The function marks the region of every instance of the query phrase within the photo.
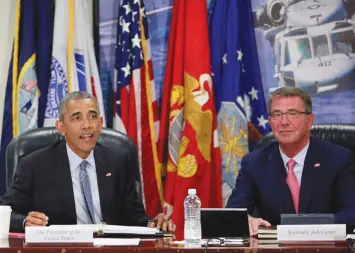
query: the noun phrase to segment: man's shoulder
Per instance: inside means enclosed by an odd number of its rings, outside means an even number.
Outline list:
[[[264,159],[269,159],[270,154],[275,151],[275,149],[278,149],[279,144],[275,141],[266,145],[255,149],[250,152],[244,156],[245,161],[246,160],[255,161],[264,161]]]
[[[136,146],[135,145],[133,141],[129,138],[121,138],[119,143],[115,143],[115,144],[108,142],[109,143],[104,143],[98,142],[95,147],[94,151],[100,154],[105,154],[105,155],[113,158],[122,156],[123,155],[130,155],[133,151],[133,153],[137,152]]]

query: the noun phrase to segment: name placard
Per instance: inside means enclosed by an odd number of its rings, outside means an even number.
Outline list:
[[[92,229],[67,226],[65,228],[55,227],[25,227],[25,238],[26,244],[29,243],[78,243],[93,244],[93,233]]]
[[[280,242],[292,242],[299,241],[297,242],[308,241],[344,241],[346,238],[346,224],[328,224],[320,225],[277,225],[277,240]]]

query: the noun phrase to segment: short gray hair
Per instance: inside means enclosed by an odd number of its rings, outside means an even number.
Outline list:
[[[276,90],[269,96],[268,103],[268,112],[270,115],[271,111],[271,104],[274,98],[277,97],[284,97],[295,96],[299,97],[303,100],[305,111],[305,112],[309,114],[312,113],[312,102],[311,98],[308,93],[301,89],[297,87],[281,87]]]
[[[62,121],[64,120],[64,115],[66,107],[69,102],[73,100],[82,99],[92,99],[95,103],[97,107],[98,111],[99,114],[100,112],[99,104],[95,97],[90,94],[90,93],[83,91],[75,91],[68,94],[60,101],[59,108],[59,120]]]

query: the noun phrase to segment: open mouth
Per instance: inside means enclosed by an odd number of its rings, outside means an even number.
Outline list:
[[[95,134],[89,133],[91,134],[84,134],[80,136],[80,139],[84,141],[91,141],[93,139],[94,135]]]

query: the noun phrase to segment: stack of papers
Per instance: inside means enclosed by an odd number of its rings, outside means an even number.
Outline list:
[[[97,246],[138,246],[140,241],[140,239],[138,238],[127,239],[123,239],[101,238],[95,238],[94,241],[94,245]]]
[[[127,234],[146,235],[155,235],[161,232],[156,228],[143,227],[135,226],[125,226],[117,225],[95,224],[83,224],[81,225],[51,225],[50,227],[62,228],[64,229],[69,226],[72,228],[89,229],[93,231],[93,233],[115,234]]]
[[[261,245],[276,245],[278,244],[277,237],[277,231],[276,227],[268,227],[270,228],[263,227],[259,227],[258,232],[258,244]]]
[[[270,228],[263,227],[259,227],[258,230],[258,238],[261,239],[259,238],[266,239],[277,239],[277,231],[276,227],[268,227]]]

